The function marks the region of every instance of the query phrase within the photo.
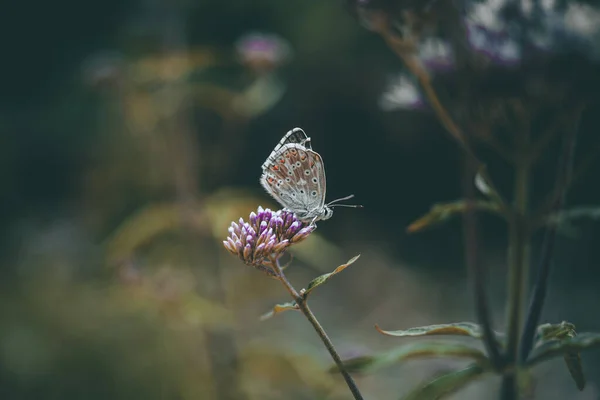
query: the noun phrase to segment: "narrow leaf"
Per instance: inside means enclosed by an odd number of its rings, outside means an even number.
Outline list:
[[[552,341],[544,344],[535,349],[527,362],[528,366],[536,365],[542,362],[556,357],[563,356],[568,353],[576,353],[587,349],[596,348],[600,348],[600,333],[580,333],[577,336],[558,341]]]
[[[333,272],[322,275],[314,279],[309,283],[307,287],[302,293],[305,299],[306,299],[308,295],[312,290],[328,281],[330,278],[339,273],[352,264],[360,257],[360,254],[347,261],[348,262],[337,267]]]
[[[600,221],[600,207],[596,206],[582,206],[558,212],[547,217],[544,221],[545,224],[550,225],[557,225],[558,232],[567,236],[576,237],[580,231],[577,227],[576,223],[581,220],[585,220]]]
[[[344,365],[348,365],[353,371],[366,372],[370,372],[393,364],[402,362],[413,359],[430,358],[461,358],[473,360],[479,365],[487,368],[489,362],[485,354],[481,351],[472,347],[457,343],[449,343],[448,342],[424,342],[410,343],[396,348],[387,352],[365,357],[365,356],[349,359],[344,361]],[[331,370],[336,370],[334,366]]]
[[[466,211],[468,203],[466,200],[459,200],[455,202],[436,204],[431,208],[429,212],[408,226],[407,232],[413,233],[441,223],[455,215]],[[472,207],[476,210],[481,210],[496,213],[500,212],[498,205],[489,201],[474,201]]]
[[[494,195],[494,191],[491,186],[487,181],[483,173],[485,171],[481,170],[477,172],[477,173],[474,180],[475,187],[483,194],[488,196],[492,196]]]
[[[564,321],[558,324],[551,324],[547,323],[538,326],[536,334],[536,347],[540,346],[547,342],[575,337],[576,335],[575,327],[573,324],[566,321]]]
[[[585,375],[583,369],[582,363],[581,356],[579,352],[572,352],[564,354],[564,359],[570,374],[576,384],[577,388],[581,391],[585,388],[586,382]]]
[[[343,362],[346,371],[353,373],[360,373],[369,371],[372,365],[376,363],[376,356],[359,356],[357,357],[351,358],[344,361]],[[339,373],[339,369],[336,364],[329,368],[329,373]]]
[[[437,377],[431,381],[417,388],[402,398],[404,400],[438,400],[457,391],[473,381],[479,378],[488,371],[477,364],[472,364],[466,368],[448,373]]]
[[[262,315],[260,318],[261,321],[267,320],[275,315],[289,310],[299,310],[298,305],[294,302],[288,302],[290,303],[279,304],[275,305],[272,310]]]
[[[536,348],[540,347],[541,348],[547,345],[550,346],[562,343],[566,340],[572,339],[577,337],[574,324],[564,321],[559,324],[543,324],[538,327],[537,332],[537,337]],[[563,356],[568,369],[579,390],[584,390],[586,382],[581,360],[580,353],[577,351],[566,351]]]
[[[478,324],[467,322],[460,322],[456,323],[431,325],[427,326],[410,328],[406,330],[387,331],[383,330],[377,325],[375,327],[380,333],[389,336],[401,337],[414,336],[445,335],[450,335],[469,336],[480,339],[482,336],[481,330]]]

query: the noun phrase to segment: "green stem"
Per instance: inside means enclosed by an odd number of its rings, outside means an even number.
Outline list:
[[[540,319],[546,296],[548,280],[550,272],[554,247],[557,233],[557,224],[552,224],[547,228],[544,237],[539,265],[534,281],[535,281],[525,323],[521,337],[520,362],[525,363],[533,347],[535,333]],[[558,213],[562,209],[570,182],[580,120],[583,107],[581,107],[576,110],[574,117],[574,127],[564,136],[563,153],[559,161],[556,183],[552,198],[552,202],[551,213]]]
[[[464,227],[465,248],[466,262],[473,286],[473,291],[475,303],[475,309],[477,321],[481,326],[484,334],[483,339],[484,345],[491,363],[499,371],[503,366],[503,358],[500,352],[496,336],[493,329],[491,319],[486,293],[485,280],[485,266],[478,258],[477,227],[476,219],[474,213],[474,200],[475,196],[473,184],[474,168],[474,164],[471,160],[467,160],[465,171],[465,182],[463,183],[467,200],[467,206],[465,210],[463,227]]]
[[[286,288],[298,306],[300,310],[310,322],[333,359],[343,377],[355,400],[363,400],[362,394],[360,392],[353,379],[346,369],[340,357],[331,341],[323,328],[309,307],[304,297],[296,291],[285,275],[279,263],[279,260],[275,260],[274,265],[279,279]]]
[[[515,367],[519,357],[520,335],[523,323],[523,317],[527,287],[527,281],[529,250],[529,233],[527,209],[528,205],[528,190],[530,174],[530,166],[527,159],[521,156],[516,168],[514,203],[513,215],[510,222],[508,259],[509,263],[507,306],[507,343],[505,359],[507,366]],[[504,377],[501,398],[505,400],[514,400],[518,399],[517,377],[513,375],[517,368],[510,368],[512,372]],[[523,148],[521,155],[526,154]]]

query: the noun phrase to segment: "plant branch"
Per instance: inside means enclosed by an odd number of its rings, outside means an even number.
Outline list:
[[[360,392],[353,379],[346,369],[342,361],[333,344],[315,316],[312,312],[307,303],[305,298],[300,294],[296,290],[286,277],[280,264],[278,259],[272,261],[278,276],[278,278],[288,291],[298,306],[300,310],[310,322],[333,359],[343,377],[355,400],[363,400],[362,394]]]
[[[516,209],[510,224],[509,241],[509,256],[508,305],[507,309],[508,315],[508,319],[507,324],[508,328],[507,357],[510,362],[516,362],[519,332],[521,327],[523,302],[525,289],[525,282],[528,246],[528,230],[524,213],[527,202],[527,194],[529,175],[528,167],[520,167],[517,172],[516,183]]]
[[[532,350],[535,333],[540,320],[541,314],[546,296],[547,288],[547,283],[550,272],[558,224],[550,224],[546,230],[544,237],[542,248],[542,253],[533,289],[531,302],[529,306],[521,339],[520,361],[525,362]],[[575,151],[577,134],[579,128],[579,124],[583,108],[578,108],[575,113],[575,121],[573,127],[564,138],[563,153],[558,168],[554,199],[551,209],[551,213],[557,213],[562,209],[570,182]]]
[[[517,144],[516,173],[514,187],[514,197],[513,214],[509,226],[509,238],[508,261],[509,262],[507,304],[507,331],[506,366],[515,367],[518,360],[520,336],[523,319],[524,302],[527,290],[527,280],[529,253],[529,238],[528,213],[529,183],[531,166],[527,157],[529,146],[529,127],[527,123],[523,130],[516,133]],[[518,399],[517,372],[514,367],[509,372],[504,375],[502,385],[501,396],[502,400],[514,400]]]
[[[503,361],[498,346],[492,325],[485,287],[485,274],[484,265],[478,259],[477,231],[474,204],[474,195],[473,178],[476,171],[471,163],[467,161],[464,184],[465,188],[467,203],[467,207],[464,214],[464,229],[466,260],[468,269],[470,273],[473,286],[475,305],[476,318],[483,331],[483,341],[489,358],[492,365],[498,370],[502,367]]]
[[[474,137],[485,144],[490,147],[508,163],[512,164],[514,160],[513,159],[512,153],[504,144],[499,141],[497,137],[490,132],[492,130],[488,127],[482,127],[480,126],[476,128],[472,127],[470,131]],[[483,128],[485,131],[481,132]]]
[[[453,119],[450,114],[441,102],[436,92],[431,83],[430,77],[428,73],[418,61],[414,52],[414,43],[409,40],[404,40],[397,37],[390,31],[388,19],[383,19],[375,28],[395,54],[401,59],[412,74],[416,77],[430,104],[437,117],[451,137],[455,140],[466,154],[469,162],[473,164],[475,170],[479,170],[485,180],[491,185],[492,181],[484,165],[475,154],[467,139],[467,137],[463,131]],[[500,207],[505,210],[506,206],[502,198],[496,198]]]
[[[459,144],[464,151],[477,162],[478,168],[481,163],[474,154],[467,141],[466,137],[460,128],[454,121],[446,109],[441,103],[433,87],[428,73],[418,62],[412,50],[412,46],[407,45],[406,41],[398,38],[392,33],[387,25],[380,28],[380,33],[388,45],[404,63],[409,70],[417,79],[426,95],[433,110],[442,124],[448,132]]]

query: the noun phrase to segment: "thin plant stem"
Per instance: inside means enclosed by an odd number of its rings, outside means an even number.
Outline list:
[[[474,138],[486,144],[491,148],[508,163],[511,164],[514,162],[512,152],[502,143],[498,139],[494,134],[490,132],[492,130],[489,128],[484,128],[480,126],[479,127],[473,128],[473,127],[469,130]]]
[[[492,183],[484,164],[476,155],[469,143],[463,130],[454,120],[446,108],[441,102],[431,82],[429,74],[417,60],[414,54],[414,44],[409,41],[397,38],[391,31],[388,25],[390,23],[384,20],[376,29],[386,42],[390,48],[403,62],[408,69],[417,79],[439,121],[450,135],[459,145],[473,165],[475,170],[479,170],[486,181],[490,184]],[[506,211],[507,207],[502,198],[498,195],[495,199],[502,210]]]
[[[525,362],[531,351],[536,330],[539,323],[546,296],[548,279],[550,274],[551,265],[557,230],[557,224],[551,224],[546,230],[543,241],[541,258],[532,292],[532,296],[524,326],[521,341],[520,361]],[[564,151],[559,164],[555,192],[555,198],[551,213],[556,213],[560,211],[564,204],[571,177],[577,137],[582,108],[579,108],[575,114],[575,126],[569,131],[564,140]]]
[[[290,294],[298,306],[299,310],[302,312],[312,325],[330,354],[336,364],[355,400],[363,400],[362,394],[360,392],[353,379],[346,369],[336,349],[323,328],[309,307],[304,297],[300,294],[299,294],[285,275],[278,259],[273,260],[273,264],[279,279]]]
[[[439,99],[436,92],[431,84],[431,80],[428,74],[417,61],[413,53],[406,50],[407,46],[403,46],[402,43],[398,43],[400,40],[393,35],[388,28],[382,31],[383,37],[388,45],[404,63],[405,65],[416,78],[425,93],[430,104],[437,117],[448,132],[459,144],[463,150],[479,164],[481,163],[474,154],[468,144],[466,137],[459,126],[457,125]]]
[[[386,21],[380,25],[378,31],[388,45],[418,80],[427,97],[430,104],[436,115],[451,137],[456,140],[467,156],[467,163],[471,171],[479,171],[487,182],[491,185],[491,181],[483,164],[477,157],[470,146],[464,133],[441,102],[432,84],[428,73],[416,60],[412,51],[408,50],[413,47],[393,35]],[[477,262],[476,249],[472,241],[476,232],[470,230],[475,226],[471,222],[474,210],[472,204],[467,207],[465,215],[465,236],[467,243],[467,262],[473,277],[474,292],[476,304],[476,317],[484,333],[483,340],[492,364],[497,367],[501,367],[502,361],[498,346],[491,323],[489,308],[485,294],[484,277],[485,276],[482,265]],[[506,205],[498,195],[495,200],[500,207],[502,212],[506,212]]]
[[[530,174],[530,164],[526,156],[528,145],[528,130],[517,133],[518,150],[514,191],[514,197],[513,214],[509,224],[509,240],[508,259],[509,265],[506,313],[507,319],[507,341],[505,357],[507,366],[515,366],[518,361],[520,336],[523,320],[523,312],[527,289],[527,280],[529,253],[528,201],[528,194]],[[516,368],[511,368],[511,372],[504,374],[501,393],[501,400],[516,400],[518,396],[517,379],[515,374],[519,373]]]
[[[474,195],[473,179],[475,170],[473,164],[467,161],[464,183],[467,201],[467,206],[464,216],[464,229],[466,260],[468,269],[471,275],[475,305],[475,310],[478,323],[482,326],[483,332],[483,341],[489,358],[492,365],[499,370],[502,366],[503,362],[492,326],[485,285],[485,272],[484,265],[478,258],[477,230],[474,206]]]
[[[515,375],[511,374],[512,375],[504,375],[501,383],[500,394],[500,399],[505,400],[518,400],[518,394],[517,381]]]

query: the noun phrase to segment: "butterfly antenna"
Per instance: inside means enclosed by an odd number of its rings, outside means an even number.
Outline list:
[[[330,207],[342,207],[357,208],[361,208],[364,206],[360,205],[356,205],[338,204],[334,204],[336,203],[353,198],[354,196],[352,193],[351,195],[341,198],[334,200],[327,204]]]
[[[334,200],[327,204],[330,205],[331,205],[338,202],[350,199],[354,197],[354,195],[352,194],[345,197],[341,198],[339,198]]]
[[[363,208],[363,206],[361,205],[355,205],[339,204],[336,204],[328,206],[331,207],[339,207],[356,208]]]

